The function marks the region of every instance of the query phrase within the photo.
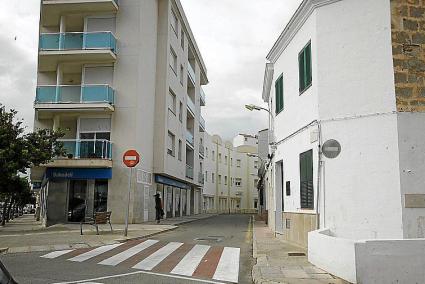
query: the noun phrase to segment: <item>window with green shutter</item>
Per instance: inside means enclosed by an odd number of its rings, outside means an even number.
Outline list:
[[[299,62],[299,89],[300,93],[304,92],[307,89],[312,85],[312,65],[311,60],[312,62],[311,55],[311,42],[309,42],[303,49],[299,54],[298,60]]]
[[[283,74],[276,80],[275,85],[275,98],[276,96],[275,103],[275,109],[276,115],[284,109],[284,104],[283,85]]]
[[[314,198],[313,175],[313,150],[308,151],[300,154],[300,204],[302,209],[314,209]]]

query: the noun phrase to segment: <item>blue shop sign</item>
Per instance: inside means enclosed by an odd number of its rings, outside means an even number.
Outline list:
[[[49,179],[106,179],[112,179],[112,169],[108,168],[107,169],[103,168],[102,169],[96,168],[48,168],[46,172],[46,177]]]
[[[155,182],[167,185],[184,189],[190,189],[190,187],[186,184],[176,180],[163,176],[159,175],[155,175]]]

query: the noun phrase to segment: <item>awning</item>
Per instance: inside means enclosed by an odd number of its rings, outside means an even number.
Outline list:
[[[190,186],[182,182],[157,174],[156,176],[155,174],[155,182],[171,186],[183,189],[190,189]]]

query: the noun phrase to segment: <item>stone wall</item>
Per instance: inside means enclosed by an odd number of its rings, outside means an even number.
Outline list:
[[[293,213],[285,212],[282,219],[284,231],[283,239],[287,241],[307,249],[308,243],[308,232],[316,230],[316,214]]]
[[[390,0],[392,12],[392,39],[395,85],[397,108],[398,111],[409,112],[425,112],[425,0]]]

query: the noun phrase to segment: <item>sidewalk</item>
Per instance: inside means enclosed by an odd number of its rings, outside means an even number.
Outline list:
[[[113,228],[112,233],[108,225],[99,225],[99,235],[96,235],[96,231],[95,227],[88,225],[83,225],[83,235],[80,235],[80,224],[59,224],[44,229],[39,222],[35,221],[33,215],[27,215],[14,219],[4,227],[0,227],[0,253],[17,253],[41,251],[60,250],[79,248],[86,248],[122,242],[126,241],[130,239],[145,238],[164,232],[176,229],[178,225],[208,218],[216,215],[214,214],[201,214],[203,215],[190,216],[172,219],[167,220],[158,224],[152,222],[140,224],[130,224],[127,237],[123,237],[124,229],[124,224],[112,224]]]
[[[259,284],[273,284],[277,283],[294,284],[346,284],[346,281],[339,279],[316,267],[309,263],[306,254],[308,253],[301,248],[280,240],[274,237],[274,233],[261,221],[254,221],[253,236],[253,256],[257,261],[252,270],[252,275],[254,283]],[[288,256],[291,254],[299,255],[304,253],[304,256]]]

